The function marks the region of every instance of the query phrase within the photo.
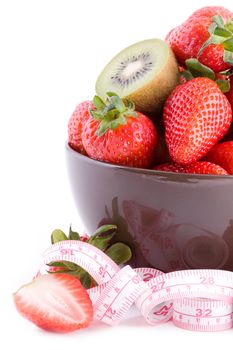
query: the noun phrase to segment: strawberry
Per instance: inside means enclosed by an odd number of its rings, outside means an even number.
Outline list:
[[[65,274],[55,274],[53,275],[42,275],[31,282],[21,287],[13,296],[16,307],[20,314],[43,329],[56,332],[68,332],[89,326],[93,318],[93,309],[91,301],[87,292],[82,286],[79,280],[72,276]]]
[[[95,96],[93,102],[96,109],[91,111],[92,118],[89,118],[84,128],[82,135],[82,142],[87,153],[91,158],[106,162],[128,166],[146,168],[150,167],[153,161],[157,139],[157,134],[156,129],[151,120],[146,116],[139,112],[135,112],[133,103],[129,101],[123,102],[115,93],[107,93],[108,98],[105,104],[99,97]]]
[[[209,162],[204,161],[200,161],[184,166],[177,164],[171,164],[167,163],[156,166],[152,169],[157,170],[171,172],[181,173],[198,174],[207,174],[222,175],[226,175],[228,174],[225,169],[224,169],[218,165]]]
[[[112,224],[104,224],[106,225],[99,226],[95,232],[90,236],[85,233],[81,237],[78,232],[72,230],[71,225],[69,229],[69,233],[67,236],[61,229],[56,229],[52,232],[51,237],[51,243],[54,244],[60,242],[69,240],[80,241],[85,242],[92,245],[101,250],[107,255],[116,263],[120,265],[124,264],[130,260],[132,256],[131,250],[129,246],[120,242],[112,242],[113,238],[116,234],[117,226]],[[59,274],[59,273],[72,275],[78,279],[81,283],[84,288],[88,289],[92,287],[96,286],[96,283],[89,273],[75,263],[68,261],[54,261],[47,264],[48,267],[47,272],[51,274]]]
[[[230,104],[225,95],[220,90],[217,84],[213,81],[207,78],[195,78],[185,83],[176,87],[166,101],[164,106],[163,115],[165,127],[165,136],[170,156],[174,162],[181,164],[189,164],[194,162],[205,156],[212,146],[220,140],[226,133],[230,126],[232,119],[232,113]]]
[[[82,154],[86,154],[86,152],[83,146],[81,136],[83,128],[87,120],[90,116],[89,113],[89,109],[93,107],[92,102],[90,101],[85,101],[79,104],[78,104],[76,108],[70,118],[68,124],[68,142],[71,148],[72,148]]]
[[[170,31],[167,36],[166,40],[173,50],[180,64],[184,65],[186,59],[193,58],[198,58],[201,63],[211,68],[215,73],[229,69],[233,64],[233,47],[232,43],[233,33],[233,13],[223,7],[204,7],[194,12],[184,23]]]
[[[213,162],[223,167],[229,174],[233,174],[233,141],[228,141],[217,144],[213,147],[206,156],[205,159],[211,162]]]
[[[226,93],[226,97],[227,97],[231,105],[233,111],[233,74],[230,78],[230,91]]]

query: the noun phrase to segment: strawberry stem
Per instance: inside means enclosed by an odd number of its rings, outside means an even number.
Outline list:
[[[199,57],[205,48],[211,44],[213,44],[217,45],[222,44],[224,48],[224,56],[223,58],[224,62],[228,63],[233,66],[233,19],[226,23],[220,15],[215,15],[217,16],[213,16],[212,20],[213,20],[208,29],[210,36],[205,42],[202,46],[198,53],[198,57]]]
[[[101,136],[109,129],[113,130],[118,128],[119,125],[123,125],[127,123],[127,117],[138,117],[138,115],[135,111],[135,107],[132,101],[127,100],[123,101],[116,93],[112,92],[106,92],[107,97],[105,102],[98,96],[94,96],[93,103],[96,109],[90,109],[89,112],[92,117],[100,122],[99,128],[97,129],[96,134],[99,136]]]

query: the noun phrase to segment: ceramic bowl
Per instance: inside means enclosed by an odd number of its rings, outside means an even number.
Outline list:
[[[113,165],[93,160],[72,150],[66,142],[66,155],[68,174],[74,200],[79,214],[88,233],[94,232],[98,226],[108,223],[115,223],[118,227],[115,240],[129,244],[132,249],[133,257],[130,263],[133,267],[151,266],[165,272],[183,269],[206,268],[225,269],[233,271],[233,176],[200,175],[192,174],[181,174]]]

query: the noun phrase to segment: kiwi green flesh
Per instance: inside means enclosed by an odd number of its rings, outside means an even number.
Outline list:
[[[130,46],[122,51],[111,60],[104,69],[98,78],[96,84],[96,92],[102,99],[106,99],[106,92],[111,91],[115,92],[121,97],[127,97],[151,82],[163,69],[169,58],[169,48],[165,42],[159,39],[149,39]]]

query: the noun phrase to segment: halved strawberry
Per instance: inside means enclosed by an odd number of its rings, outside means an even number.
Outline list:
[[[37,325],[37,326],[46,330],[57,332],[68,332],[87,327],[93,319],[93,310],[92,303],[87,292],[82,286],[80,282],[76,277],[66,274],[50,274],[48,275],[42,275],[29,283],[21,287],[13,296],[17,310],[26,318]]]

